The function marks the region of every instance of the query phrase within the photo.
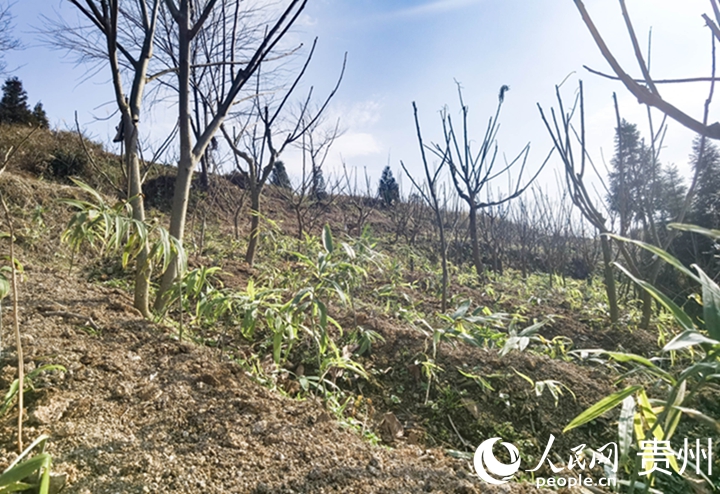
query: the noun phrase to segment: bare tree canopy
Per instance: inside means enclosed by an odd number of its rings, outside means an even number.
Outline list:
[[[245,258],[248,264],[253,265],[259,232],[260,195],[278,160],[287,147],[315,129],[323,113],[340,86],[345,70],[347,57],[346,55],[336,84],[321,106],[313,111],[310,107],[313,90],[312,86],[294,118],[284,117],[283,112],[291,96],[304,75],[313,55],[317,40],[316,39],[304,65],[288,90],[276,101],[261,95],[259,74],[254,99],[254,111],[249,118],[244,120],[241,131],[233,130],[233,136],[221,125],[222,130],[228,144],[232,150],[236,161],[236,165],[250,191],[251,209],[251,231]],[[318,152],[328,148],[334,140],[333,136]],[[313,155],[314,171],[319,162]]]
[[[201,5],[192,4],[187,0],[165,0],[166,10],[163,25],[166,31],[163,36],[169,59],[176,63],[173,72],[176,76],[177,100],[180,145],[177,177],[175,183],[169,232],[175,238],[182,242],[184,235],[191,183],[193,171],[204,155],[205,151],[236,103],[238,96],[246,85],[273,53],[305,8],[308,0],[291,0],[263,25],[262,36],[252,42],[246,52],[238,52],[237,34],[254,30],[245,26],[237,8],[229,13],[233,23],[232,35],[226,37],[224,29],[217,29],[221,39],[213,50],[217,58],[205,57],[205,65],[211,65],[217,61],[224,70],[210,74],[211,94],[205,94],[201,91],[193,92],[196,69],[193,64],[196,52],[208,47],[205,34],[214,27],[226,25],[227,9],[240,3],[210,0]],[[167,301],[166,294],[179,273],[177,263],[173,262],[163,276],[154,307],[160,312],[165,306]],[[209,118],[196,128],[192,128],[192,104],[193,95],[196,103],[201,96],[203,102],[213,103]],[[266,127],[271,127],[278,113],[270,113],[266,110],[263,116]]]
[[[469,226],[473,251],[473,260],[478,277],[482,278],[484,270],[479,248],[477,215],[479,210],[499,205],[517,198],[532,184],[549,160],[553,150],[548,155],[529,180],[523,180],[530,149],[529,143],[509,162],[499,165],[497,161],[498,153],[497,135],[499,128],[499,115],[509,87],[505,84],[500,88],[495,115],[490,118],[478,150],[473,150],[468,121],[469,107],[464,103],[461,85],[458,83],[458,96],[461,107],[461,126],[457,129],[448,111],[444,110],[441,115],[444,143],[434,144],[431,148],[435,155],[448,163],[453,183],[458,194],[467,204],[469,209]],[[494,196],[490,186],[494,180],[504,176],[508,181],[508,190],[503,194]],[[512,176],[513,170],[517,168],[517,176]]]
[[[642,53],[626,4],[625,0],[619,0],[626,28],[631,40],[632,48],[642,74],[642,79],[635,79],[623,68],[609,48],[595,25],[582,0],[573,0],[583,20],[599,49],[617,77],[634,96],[642,103],[658,109],[684,126],[703,136],[713,139],[720,139],[720,121],[708,125],[708,114],[709,104],[706,105],[703,120],[699,121],[664,99],[659,92],[656,81],[651,77],[649,67]],[[711,0],[715,17],[713,21],[706,13],[702,16],[712,33],[713,39],[713,59],[714,57],[714,42],[720,39],[720,9],[716,0]],[[715,74],[707,80],[715,82]]]
[[[4,59],[4,53],[8,51],[16,49],[20,47],[19,41],[12,35],[13,25],[13,17],[10,9],[12,4],[8,1],[3,1],[0,5],[0,74],[6,73],[7,65]]]

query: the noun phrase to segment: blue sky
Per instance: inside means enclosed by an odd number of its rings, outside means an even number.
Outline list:
[[[498,137],[501,152],[512,158],[527,142],[531,142],[530,166],[540,163],[552,145],[537,112],[536,102],[547,108],[554,103],[554,86],[570,76],[563,87],[569,99],[581,78],[585,84],[589,149],[598,162],[612,155],[614,118],[611,93],[617,90],[623,117],[637,123],[647,136],[647,113],[619,83],[604,80],[584,72],[583,63],[603,71],[609,70],[587,32],[572,0],[311,0],[292,39],[308,41],[319,36],[318,51],[305,80],[322,94],[333,86],[345,51],[349,52],[346,76],[328,114],[331,120],[339,117],[345,132],[330,153],[328,168],[337,169],[342,158],[350,167],[366,167],[375,179],[388,161],[397,174],[401,159],[414,171],[419,171],[420,162],[413,121],[411,102],[418,103],[426,142],[441,139],[438,112],[445,104],[454,116],[459,113],[455,80],[461,82],[471,117],[471,132],[480,140],[489,116],[494,112],[500,85],[509,84]],[[54,126],[65,128],[73,125],[73,113],[77,110],[81,125],[99,140],[110,142],[116,121],[101,121],[112,113],[112,94],[107,70],[87,80],[86,69],[38,42],[35,32],[43,24],[39,16],[75,18],[75,12],[66,0],[20,0],[13,5],[16,31],[26,48],[6,56],[10,70],[22,79],[32,103],[41,99]],[[711,11],[709,2],[697,0],[627,0],[642,45],[646,44],[648,28],[653,27],[652,74],[658,78],[706,76],[710,73],[710,38],[700,14]],[[607,41],[630,72],[638,75],[617,1],[586,0],[586,5]],[[664,97],[699,119],[708,84],[660,87]],[[692,134],[671,121],[662,158],[686,170]],[[174,111],[158,108],[148,117],[149,140],[162,139],[162,132],[174,123]],[[555,160],[542,176],[542,183],[552,183],[559,164]],[[297,169],[296,155],[290,152],[286,160],[291,171]]]

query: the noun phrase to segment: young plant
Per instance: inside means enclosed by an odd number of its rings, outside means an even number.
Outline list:
[[[569,431],[591,421],[622,404],[619,432],[622,455],[626,459],[632,443],[640,453],[635,460],[628,485],[632,493],[640,484],[637,479],[643,469],[644,458],[652,457],[652,451],[648,451],[649,438],[669,444],[684,414],[720,430],[720,421],[688,406],[689,402],[705,387],[720,380],[720,288],[698,265],[693,265],[694,273],[663,249],[638,241],[616,237],[620,241],[629,242],[647,250],[694,280],[701,288],[703,311],[703,327],[698,324],[682,309],[654,286],[634,276],[624,267],[615,265],[625,274],[646,291],[660,304],[671,313],[682,331],[663,348],[664,353],[693,350],[691,362],[680,369],[668,371],[658,365],[657,360],[631,354],[598,350],[588,352],[607,356],[611,359],[632,366],[628,375],[641,373],[664,385],[667,397],[663,400],[651,400],[644,385],[635,384],[604,398],[573,419],[563,431]],[[720,238],[720,231],[704,229],[689,225],[670,224],[673,228],[703,234],[715,239]],[[667,459],[673,470],[680,475],[674,450],[666,451]],[[643,485],[645,492],[656,478],[653,471]],[[707,477],[699,472],[711,487],[715,484]],[[634,426],[629,425],[631,415]]]
[[[353,339],[357,345],[357,348],[354,353],[360,355],[368,354],[371,352],[373,344],[380,341],[385,341],[384,337],[376,331],[359,326],[353,335]]]
[[[33,389],[33,383],[34,379],[44,372],[58,371],[65,372],[66,370],[62,365],[44,365],[36,369],[24,376],[25,388]],[[3,399],[2,404],[0,407],[0,417],[4,416],[12,406],[15,398],[18,394],[20,388],[18,379],[15,379],[6,393]]]
[[[440,372],[444,372],[444,369],[435,362],[434,357],[425,356],[424,360],[415,362],[416,365],[420,365],[422,370],[422,374],[426,377],[427,381],[427,385],[425,399],[424,404],[428,403],[431,386],[433,379],[437,381],[437,377]]]
[[[541,397],[546,389],[548,390],[554,399],[555,407],[558,406],[560,397],[563,396],[563,388],[570,392],[570,393],[576,401],[576,396],[570,388],[562,382],[555,380],[549,380],[535,381],[527,375],[520,372],[513,368],[516,375],[528,382],[538,398]]]
[[[534,324],[518,332],[516,328],[516,321],[513,321],[508,331],[509,336],[508,337],[500,352],[501,357],[509,353],[514,350],[521,352],[525,350],[531,341],[534,341],[542,343],[543,341],[542,337],[536,334],[540,329],[552,319],[547,319],[543,321],[534,323]]]
[[[470,300],[465,300],[451,315],[443,314],[439,316],[441,322],[445,323],[445,327],[433,330],[433,343],[436,347],[442,340],[451,341],[455,339],[475,346],[484,347],[497,345],[504,336],[502,332],[503,323],[509,315],[502,313],[492,313],[488,308],[478,307],[470,313]]]
[[[61,201],[77,210],[62,235],[61,241],[69,243],[73,251],[73,261],[76,252],[85,244],[98,249],[101,255],[108,254],[121,255],[123,269],[132,261],[136,261],[136,285],[140,276],[149,280],[154,267],[159,266],[163,272],[175,257],[184,267],[185,257],[181,242],[170,235],[167,230],[156,224],[152,225],[132,217],[132,198],[112,206],[106,203],[102,196],[90,186],[78,180],[72,179],[77,186],[90,196],[91,200],[65,199]]]
[[[50,490],[50,473],[52,462],[52,457],[48,454],[44,452],[48,436],[42,435],[27,447],[5,471],[0,476],[0,494],[33,490],[39,494],[49,494]],[[41,452],[29,459],[24,459],[30,456],[30,453],[37,448]],[[27,481],[36,473],[37,482],[29,483]]]

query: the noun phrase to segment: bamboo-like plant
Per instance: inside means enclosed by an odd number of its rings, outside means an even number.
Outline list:
[[[159,265],[163,272],[176,255],[183,267],[185,263],[185,255],[181,243],[160,226],[135,219],[132,214],[132,198],[112,206],[94,189],[80,180],[73,179],[74,183],[89,196],[91,200],[63,199],[63,203],[75,208],[77,212],[73,215],[61,237],[61,241],[68,243],[73,250],[73,262],[75,253],[85,244],[98,249],[101,255],[108,254],[121,254],[123,268],[135,260],[143,263],[136,267],[142,275],[149,278],[154,266]],[[149,251],[145,256],[145,249],[149,244]]]
[[[632,354],[599,350],[588,351],[606,356],[615,361],[630,365],[633,369],[627,374],[643,374],[663,384],[666,391],[666,398],[662,400],[650,399],[644,385],[634,384],[602,399],[573,419],[563,431],[566,432],[592,421],[615,407],[622,405],[618,430],[621,456],[627,463],[631,447],[634,443],[639,451],[646,451],[641,446],[647,437],[669,442],[676,431],[683,414],[720,430],[720,421],[688,406],[689,402],[708,384],[720,381],[720,287],[698,265],[693,265],[694,272],[664,250],[644,242],[613,236],[617,240],[634,244],[657,256],[696,282],[701,289],[701,298],[703,305],[702,323],[695,322],[681,307],[655,287],[631,274],[625,267],[616,264],[617,268],[646,291],[673,316],[682,331],[661,349],[665,353],[693,349],[693,359],[689,365],[676,370],[666,370],[659,366],[656,360]],[[635,461],[630,480],[619,482],[628,484],[632,493],[639,486],[647,491],[653,479],[643,483],[637,482],[643,454],[639,454]],[[706,229],[691,225],[671,224],[670,228],[706,235],[716,240],[720,238],[720,231]],[[679,472],[675,456],[669,451],[667,459],[675,472]],[[712,481],[701,473],[711,486]],[[646,456],[651,457],[652,453],[648,450]]]

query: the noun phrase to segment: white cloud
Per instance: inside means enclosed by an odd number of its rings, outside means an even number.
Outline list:
[[[381,152],[381,145],[373,135],[369,133],[359,132],[348,132],[338,138],[334,144],[331,152],[333,155],[340,156],[344,159],[366,156],[375,154]]]
[[[347,129],[351,132],[358,131],[363,127],[370,126],[376,123],[380,120],[382,105],[379,101],[371,100],[366,100],[347,105],[339,105],[333,108],[329,120],[334,121],[339,118],[341,127]]]
[[[306,13],[302,13],[298,18],[294,26],[297,28],[305,29],[317,26],[318,21],[317,17],[314,17]]]
[[[477,3],[481,0],[436,0],[424,4],[399,10],[391,13],[390,16],[394,18],[401,17],[409,17],[442,13],[464,8]]]

